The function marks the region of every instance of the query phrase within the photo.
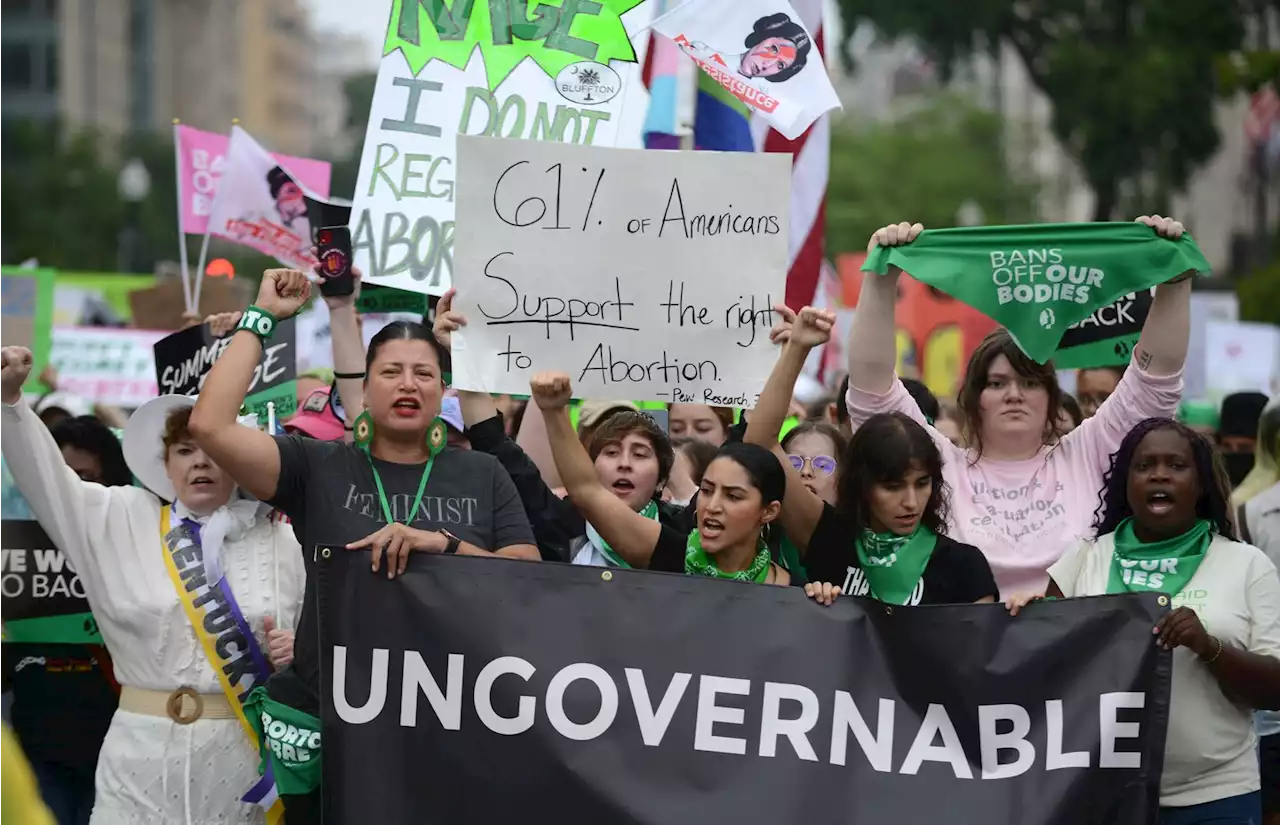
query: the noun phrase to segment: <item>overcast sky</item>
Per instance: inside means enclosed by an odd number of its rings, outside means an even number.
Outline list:
[[[378,56],[386,30],[391,6],[391,0],[309,0],[313,15],[314,27],[318,30],[328,30],[339,29],[357,34],[368,42],[369,64],[371,68],[377,65]]]

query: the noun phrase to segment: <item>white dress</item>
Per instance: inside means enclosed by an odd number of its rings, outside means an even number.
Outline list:
[[[107,487],[82,481],[67,467],[49,431],[24,402],[0,406],[0,435],[5,463],[43,528],[78,573],[121,685],[166,692],[188,685],[200,693],[223,695],[220,685],[184,612],[166,570],[159,531],[162,503],[154,494],[138,487]],[[202,719],[184,727],[164,718],[116,711],[100,753],[95,780],[96,797],[90,825],[216,825],[265,822],[262,810],[239,801],[257,780],[259,759],[237,719]],[[289,524],[262,519],[238,539],[226,539],[221,555],[227,579],[246,620],[265,649],[263,619],[270,614],[281,628],[295,628],[303,599],[305,573],[300,548]]]

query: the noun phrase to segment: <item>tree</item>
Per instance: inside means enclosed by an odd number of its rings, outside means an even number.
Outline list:
[[[1023,223],[1035,220],[1035,185],[1012,178],[1000,150],[1001,119],[957,97],[944,96],[895,120],[854,125],[850,120],[833,124],[827,208],[827,246],[831,253],[863,250],[870,234],[889,220],[912,220],[936,227],[954,225],[961,206],[969,201],[982,208],[987,223]]]
[[[1191,174],[1214,154],[1220,141],[1213,117],[1218,90],[1213,75],[1222,55],[1237,51],[1243,42],[1245,16],[1254,13],[1253,0],[975,0],[963,4],[942,0],[838,0],[848,28],[867,21],[890,37],[914,36],[946,72],[992,43],[1010,43],[1033,82],[1053,103],[1052,132],[1076,160],[1095,195],[1095,220],[1110,220],[1120,212],[1126,194],[1144,201],[1144,208],[1154,211],[1185,186]]]

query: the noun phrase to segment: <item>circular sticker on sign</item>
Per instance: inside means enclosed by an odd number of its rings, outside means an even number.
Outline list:
[[[557,74],[555,83],[557,91],[567,100],[576,104],[586,106],[601,105],[613,99],[620,91],[621,79],[618,73],[606,65],[589,61],[583,61],[566,67]]]

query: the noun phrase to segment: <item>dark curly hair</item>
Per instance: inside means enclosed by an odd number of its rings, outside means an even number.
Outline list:
[[[1142,420],[1126,435],[1117,451],[1111,457],[1110,465],[1104,476],[1092,527],[1096,537],[1112,533],[1124,519],[1134,515],[1127,496],[1128,477],[1135,450],[1147,435],[1158,430],[1171,429],[1183,437],[1191,446],[1201,491],[1196,507],[1197,516],[1210,522],[1215,532],[1234,541],[1237,537],[1232,519],[1229,494],[1230,486],[1225,469],[1212,444],[1204,437],[1180,422],[1171,419],[1155,417]]]
[[[896,482],[903,478],[915,462],[930,476],[933,485],[932,494],[923,514],[922,524],[940,534],[944,533],[949,511],[949,490],[942,474],[943,460],[938,448],[925,428],[912,418],[899,411],[874,415],[858,427],[839,460],[840,473],[837,483],[837,509],[855,529],[854,535],[860,535],[862,528],[870,528],[870,489],[875,483]]]

